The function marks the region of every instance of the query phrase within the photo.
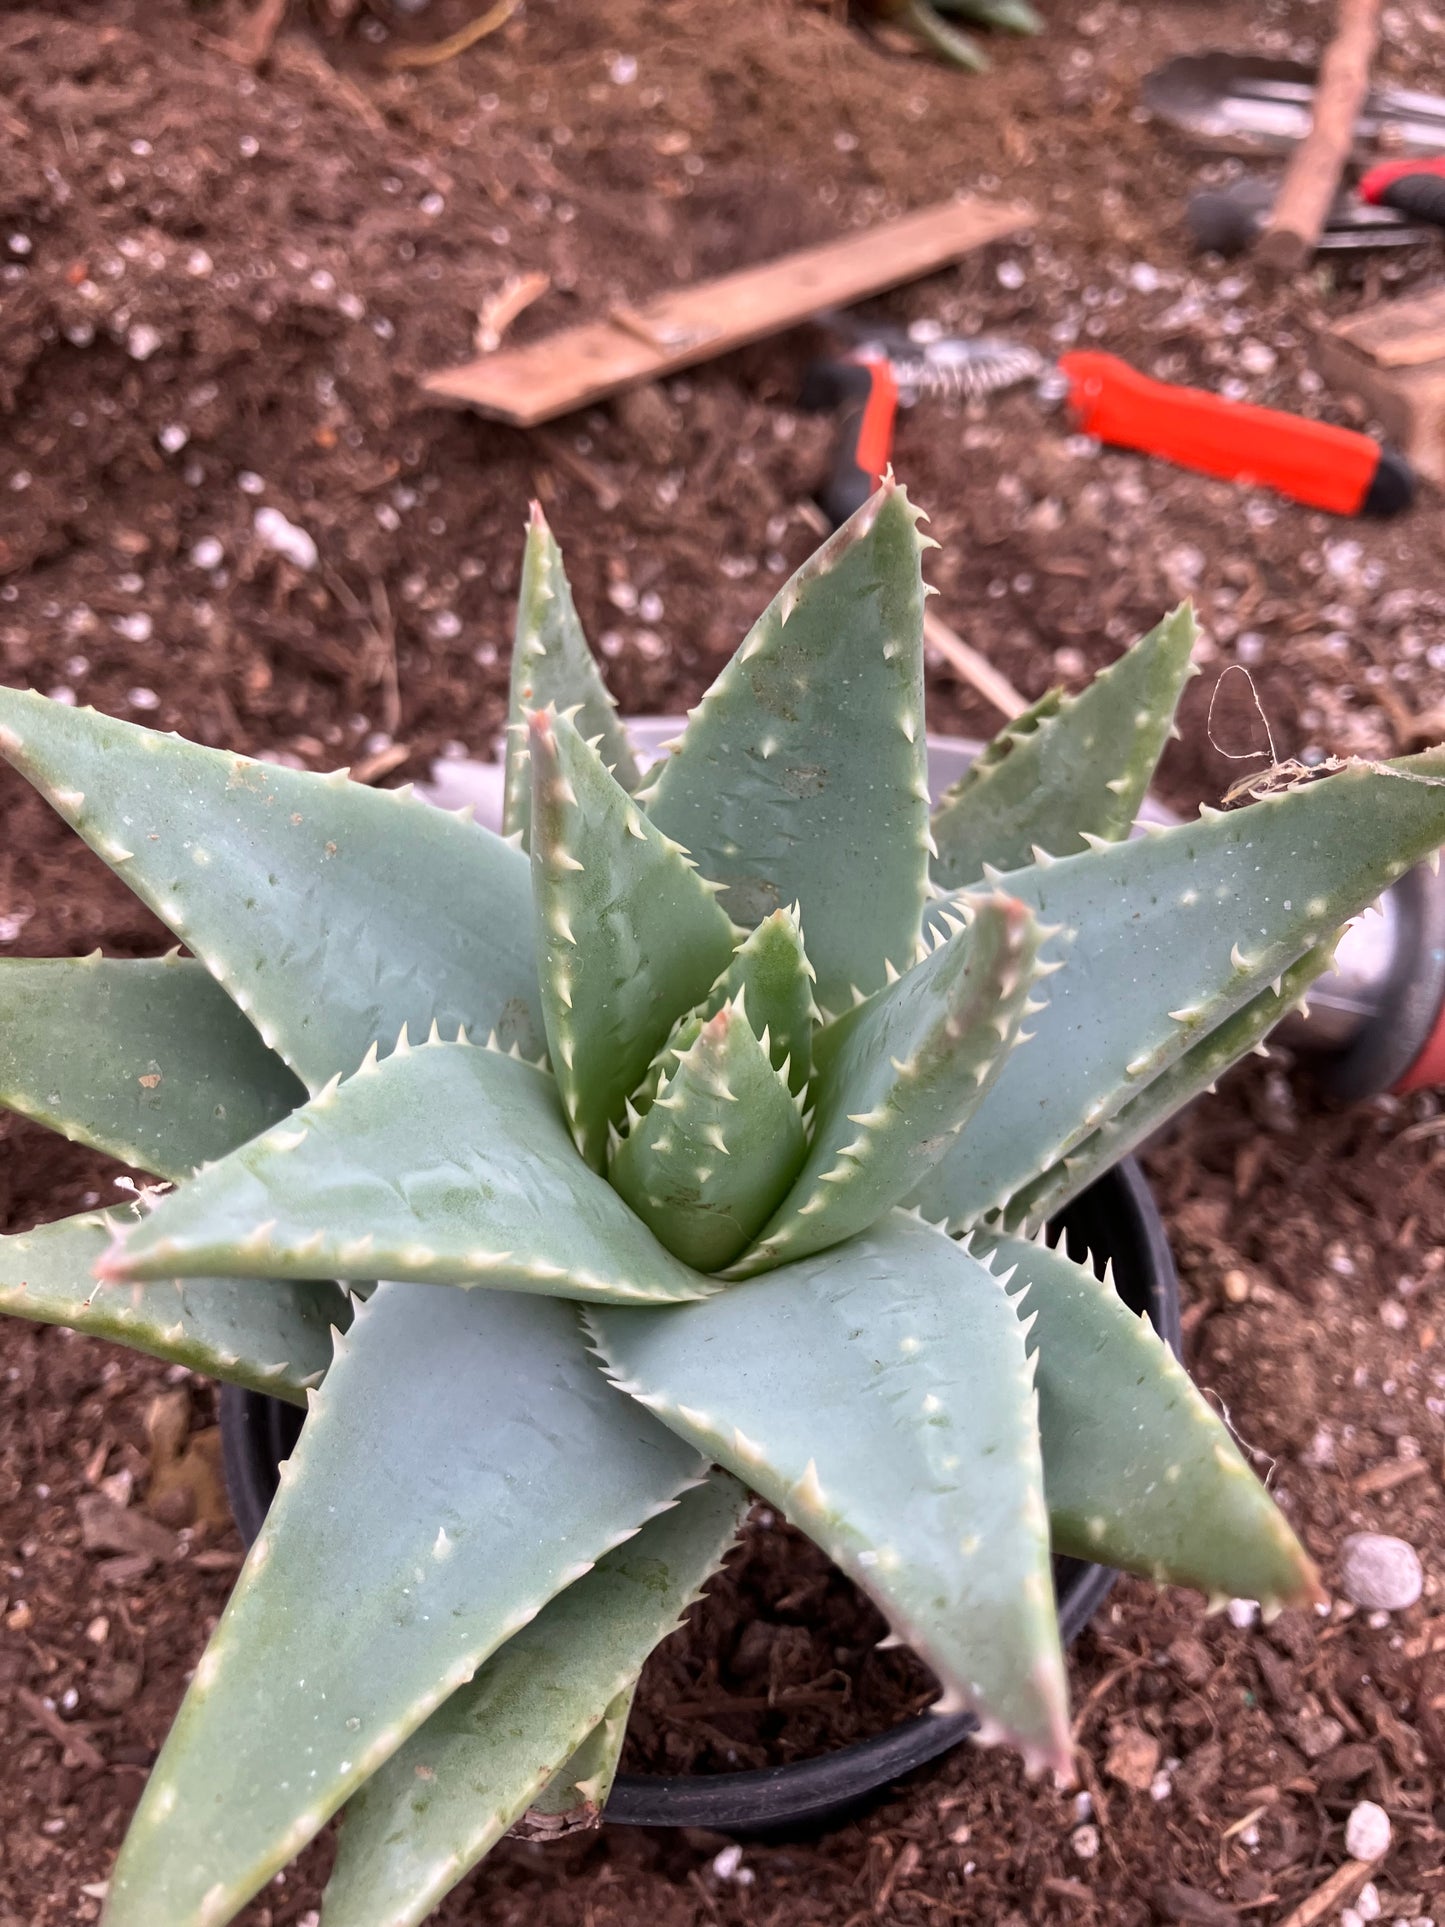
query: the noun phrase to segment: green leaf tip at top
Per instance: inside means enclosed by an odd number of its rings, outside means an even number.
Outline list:
[[[1077,853],[1091,837],[1112,841],[1124,837],[1134,822],[1172,728],[1179,697],[1189,677],[1199,672],[1190,659],[1197,632],[1191,608],[1185,603],[1148,633],[1074,698],[1054,690],[1005,728],[943,797],[931,820],[938,853],[931,869],[935,883],[951,891],[977,883],[989,865],[1003,873],[1029,866],[1036,848],[1056,857]]]
[[[686,852],[647,819],[568,718],[546,710],[529,716],[533,789],[532,868],[537,959],[548,1045],[557,1083],[579,1150],[596,1171],[605,1165],[608,1127],[621,1124],[625,1105],[679,1015],[700,1001],[729,963],[738,934]]]
[[[528,524],[512,657],[510,701],[506,740],[502,834],[521,834],[524,849],[530,840],[531,778],[527,714],[551,706],[560,711],[574,710],[584,737],[598,738],[601,755],[620,785],[631,792],[638,784],[637,766],[626,732],[616,717],[616,707],[585,638],[557,543],[539,506],[533,502]]]
[[[746,1247],[790,1187],[808,1147],[803,1123],[784,1074],[773,1066],[765,1043],[751,1031],[742,994],[705,1022],[650,1105],[615,1148],[609,1174],[618,1192],[676,1256],[704,1273],[720,1270]]]
[[[923,587],[918,512],[891,480],[788,581],[693,712],[680,742],[641,795],[654,823],[688,848],[706,876],[726,886],[722,901],[735,921],[751,928],[778,907],[799,902],[819,1003],[831,1012],[847,1008],[853,985],[870,992],[884,981],[886,963],[905,969],[912,959],[928,890],[928,804],[923,695]]]
[[[1045,933],[1025,905],[998,892],[954,901],[962,915],[929,955],[824,1030],[817,1039],[813,1134],[806,1165],[759,1240],[737,1262],[730,1275],[747,1276],[828,1247],[867,1228],[914,1189],[930,1166],[940,1162],[966,1127],[1014,1046],[1030,1041],[1023,1020],[1045,1007],[1033,999],[1039,946]]]

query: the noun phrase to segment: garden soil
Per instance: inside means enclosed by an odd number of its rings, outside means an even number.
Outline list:
[[[0,677],[211,742],[391,784],[424,776],[437,756],[486,755],[499,727],[526,501],[539,496],[564,543],[582,612],[630,711],[693,703],[784,575],[813,547],[830,427],[795,406],[819,334],[803,329],[528,436],[426,403],[415,378],[471,354],[480,316],[514,273],[547,277],[515,341],[963,190],[1028,197],[1035,228],[872,306],[879,317],[1116,349],[1149,371],[1352,422],[1313,370],[1318,325],[1441,272],[1438,251],[1370,257],[1267,290],[1245,265],[1190,260],[1180,218],[1188,191],[1221,172],[1144,121],[1137,85],[1158,58],[1216,43],[1313,58],[1330,9],[1312,4],[1052,4],[1045,38],[997,45],[989,79],[953,75],[805,0],[732,8],[722,0],[530,0],[497,35],[452,61],[396,72],[386,56],[463,24],[469,5],[297,4],[259,65],[238,58],[252,21],[241,4],[76,0],[0,13]],[[1327,1573],[1348,1530],[1398,1531],[1425,1555],[1426,1595],[1407,1613],[1205,1617],[1200,1599],[1125,1581],[1071,1656],[1083,1790],[1027,1785],[1012,1758],[965,1749],[841,1832],[784,1845],[615,1829],[553,1847],[507,1842],[438,1914],[449,1927],[673,1927],[1280,1922],[1345,1860],[1344,1820],[1361,1797],[1387,1808],[1395,1842],[1362,1906],[1417,1922],[1445,1907],[1445,1320],[1445,1124],[1433,1095],[1332,1108],[1280,1054],[1234,1075],[1147,1156],[1183,1276],[1187,1359]],[[1379,755],[1445,732],[1445,529],[1437,497],[1394,524],[1347,523],[1091,446],[1023,391],[966,409],[920,405],[901,420],[897,469],[932,515],[934,606],[1030,695],[1086,677],[1180,596],[1196,596],[1206,636],[1161,787],[1176,806],[1217,799],[1254,752]],[[113,1851],[242,1555],[217,1483],[214,1389],[184,1373],[53,1331],[6,1322],[0,1344],[0,1927],[62,1927],[97,1919]],[[909,1655],[874,1651],[881,1622],[778,1521],[759,1518],[717,1592],[650,1668],[629,1763],[714,1770],[814,1752],[920,1705],[930,1683]],[[0,941],[7,954],[155,953],[163,933],[9,774],[0,789]],[[0,1118],[0,1224],[13,1229],[115,1196],[133,1174]],[[1442,19],[1418,4],[1385,8],[1384,71],[1445,91]],[[330,1845],[321,1841],[246,1912],[249,1927],[313,1927]],[[987,708],[933,663],[930,727],[986,734]]]

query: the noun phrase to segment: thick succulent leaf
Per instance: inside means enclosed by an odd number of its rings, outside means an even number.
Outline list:
[[[949,64],[967,71],[987,72],[990,62],[976,42],[953,26],[926,0],[901,0],[897,18],[910,27],[922,42]]]
[[[1041,1244],[1003,1238],[994,1248],[996,1264],[1014,1267],[1013,1287],[1028,1291],[1027,1306],[1037,1314],[1030,1343],[1037,1348],[1039,1409],[1046,1491],[1054,1548],[1060,1553],[1144,1574],[1157,1582],[1197,1586],[1218,1602],[1230,1596],[1256,1599],[1268,1609],[1311,1603],[1322,1596],[1316,1571],[1284,1517],[1242,1457],[1226,1428],[1144,1316],[1135,1316],[1118,1297],[1110,1279]]]
[[[770,1058],[796,1096],[805,1090],[811,1076],[813,1028],[820,1016],[812,996],[812,971],[803,946],[802,932],[791,910],[779,909],[758,925],[740,946],[703,1002],[680,1018],[629,1101],[644,1116],[664,1078],[672,1077],[683,1054],[694,1044],[705,1023],[727,1004],[740,998],[750,1027],[759,1036],[768,1034]]]
[[[1200,1041],[1062,1159],[1016,1193],[1005,1209],[1002,1222],[1010,1231],[1043,1224],[1194,1098],[1214,1088],[1216,1080],[1248,1051],[1264,1049],[1262,1040],[1292,1010],[1298,1007],[1308,986],[1331,966],[1334,941],[1313,948],[1278,979],[1278,989],[1271,985]]]
[[[177,1179],[269,1127],[305,1100],[305,1088],[262,1039],[201,964],[176,955],[156,960],[107,960],[98,953],[84,959],[0,960],[0,1105],[38,1120],[67,1136],[167,1179]]]
[[[396,791],[384,791],[213,750],[13,689],[0,689],[0,750],[197,957],[310,1089],[354,1070],[373,1039],[395,1037],[403,1023],[491,1029],[535,1057],[545,1045],[536,991],[527,860],[506,842]]]
[[[620,1698],[624,1717],[633,1682],[652,1648],[674,1628],[732,1542],[747,1499],[735,1480],[716,1473],[557,1596],[492,1658],[469,1685],[450,1697],[350,1802],[323,1910],[324,1927],[408,1927],[422,1919],[534,1801],[554,1815],[574,1810],[557,1802],[573,1787],[568,1756],[583,1745],[596,1762],[585,1798],[595,1811],[606,1791],[597,1776],[613,1771],[621,1734],[589,1735]],[[563,1760],[562,1790],[548,1802],[548,1777]]]
[[[1030,1000],[1041,933],[1035,917],[1019,901],[998,895],[955,899],[969,919],[911,970],[826,1028],[816,1040],[815,1117],[807,1163],[758,1242],[733,1266],[731,1275],[748,1276],[825,1248],[864,1230],[907,1194],[962,1133],[1017,1042],[1025,1015],[1043,1007]]]
[[[1029,1763],[1069,1771],[1070,1745],[1064,1676],[1053,1597],[1027,1319],[1020,1321],[999,1277],[941,1233],[897,1211],[851,1242],[720,1294],[705,1304],[652,1313],[589,1307],[583,1318],[617,1384],[782,1510],[874,1597],[893,1625],[939,1672],[951,1701],[981,1708],[985,1738],[1013,1740]]]
[[[938,853],[931,870],[935,884],[953,891],[976,883],[988,865],[1005,872],[1029,865],[1035,845],[1058,857],[1080,851],[1088,833],[1111,841],[1125,836],[1135,820],[1172,726],[1179,695],[1194,669],[1190,658],[1196,631],[1191,608],[1183,604],[1073,698],[1053,693],[1006,727],[942,799],[931,822]]]
[[[307,1387],[319,1383],[332,1358],[331,1326],[344,1331],[351,1320],[351,1301],[334,1283],[261,1281],[254,1278],[97,1284],[93,1269],[120,1230],[137,1219],[134,1206],[116,1212],[83,1214],[0,1239],[0,1313],[62,1326],[297,1403],[304,1402]]]
[[[870,992],[884,981],[886,962],[905,969],[913,956],[927,890],[927,798],[923,709],[922,585],[917,512],[891,480],[792,577],[692,714],[681,742],[644,794],[653,822],[692,851],[704,874],[728,886],[723,901],[735,921],[753,927],[779,907],[799,902],[821,1005],[835,1012],[847,1007],[853,985]]]
[[[596,1171],[605,1165],[608,1127],[622,1122],[626,1097],[638,1086],[678,1016],[699,1002],[729,963],[738,934],[686,854],[649,822],[568,719],[550,714],[532,715],[532,860],[537,952],[547,1036],[560,1092],[578,1147]]]
[[[530,823],[532,785],[526,716],[551,705],[561,712],[574,710],[578,727],[586,740],[597,738],[601,756],[620,784],[630,791],[638,785],[638,770],[625,730],[615,714],[615,704],[583,633],[557,544],[538,504],[533,502],[526,539],[511,666],[510,702],[506,744],[502,827],[504,835],[520,834],[526,848]]]
[[[629,1302],[664,1302],[704,1295],[710,1285],[663,1249],[604,1180],[584,1166],[571,1143],[549,1074],[497,1051],[435,1041],[419,1049],[400,1048],[380,1065],[370,1058],[356,1077],[319,1095],[278,1129],[248,1144],[161,1199],[104,1260],[104,1276],[121,1279],[251,1273],[276,1279],[324,1273],[362,1281],[381,1278]]]
[[[440,1292],[386,1283],[359,1309],[282,1475],[281,1486],[155,1765],[111,1879],[106,1927],[211,1927],[230,1918],[490,1655],[699,1474],[697,1456],[605,1383],[586,1354],[570,1306],[515,1294]]]
[[[1010,874],[1002,886],[1072,933],[1066,965],[1049,983],[1049,1004],[1036,1026],[1037,1043],[1011,1056],[972,1124],[911,1197],[926,1215],[962,1227],[997,1209],[1117,1112],[1142,1089],[1445,839],[1445,750],[1386,764],[1359,766],[1227,814],[1209,810],[1197,821]]]
[[[748,934],[699,1010],[705,1021],[727,1004],[741,997],[750,1029],[759,1037],[767,1033],[772,1064],[785,1074],[793,1094],[801,1093],[811,1077],[813,1028],[820,1016],[813,998],[813,970],[806,953],[802,931],[794,909],[778,909]]]
[[[797,1102],[736,1004],[732,1003],[708,1020],[647,1112],[616,1145],[609,1174],[616,1191],[680,1260],[702,1272],[718,1271],[744,1250],[788,1191],[808,1149]]]
[[[635,1678],[612,1699],[601,1719],[566,1762],[538,1793],[514,1829],[525,1837],[555,1837],[559,1832],[590,1831],[601,1823],[602,1811],[617,1775],[637,1683]]]

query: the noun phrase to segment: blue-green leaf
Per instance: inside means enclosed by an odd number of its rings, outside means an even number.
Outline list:
[[[177,1179],[264,1130],[305,1100],[305,1090],[200,964],[175,955],[155,960],[107,960],[97,953],[84,959],[0,960],[0,1103],[77,1140],[167,1179]]]
[[[586,1167],[571,1142],[550,1075],[499,1052],[435,1040],[421,1049],[399,1048],[381,1064],[370,1058],[350,1081],[320,1094],[278,1128],[211,1166],[168,1195],[105,1257],[102,1275],[118,1279],[246,1273],[281,1278],[326,1274],[357,1280],[384,1278],[608,1300],[665,1302],[704,1295],[714,1287],[667,1252],[604,1180]]]
[[[385,1283],[357,1313],[282,1476],[281,1487],[155,1765],[111,1879],[106,1927],[213,1927],[231,1918],[497,1649],[698,1476],[697,1456],[607,1385],[586,1355],[569,1306],[514,1294],[443,1292]]]
[[[908,497],[890,481],[788,581],[693,713],[682,740],[643,795],[654,823],[689,850],[706,876],[727,886],[722,902],[736,922],[753,927],[778,908],[799,902],[820,1004],[834,1013],[848,1007],[853,986],[869,993],[884,982],[886,963],[905,969],[913,957],[927,891],[927,797],[923,700],[921,539]]]
[[[1066,1690],[1053,1597],[1032,1362],[1025,1353],[1026,1332],[999,1278],[943,1234],[897,1212],[851,1242],[730,1289],[702,1304],[649,1313],[594,1307],[583,1316],[616,1383],[782,1510],[860,1584],[941,1676],[950,1697],[982,1711],[985,1738],[1013,1740],[1030,1766],[1071,1770]]]
[[[344,1331],[351,1321],[351,1301],[334,1283],[275,1281],[241,1278],[99,1284],[93,1270],[118,1233],[136,1221],[136,1208],[131,1207],[119,1211],[83,1214],[0,1239],[0,1312],[105,1338],[205,1374],[301,1404],[309,1387],[319,1383],[332,1358],[331,1327]]]
[[[526,716],[550,706],[561,712],[574,711],[579,732],[588,740],[596,738],[604,762],[625,790],[636,789],[639,772],[625,730],[615,715],[615,704],[583,633],[557,544],[538,504],[533,503],[527,532],[511,665],[510,703],[506,744],[502,829],[505,834],[519,833],[526,848],[530,823],[532,785]]]
[[[576,1805],[559,1804],[569,1789],[595,1813],[611,1780],[633,1682],[652,1648],[672,1631],[731,1542],[747,1504],[742,1488],[724,1474],[717,1473],[606,1556],[509,1639],[473,1680],[442,1705],[348,1805],[337,1860],[323,1903],[324,1927],[413,1927],[534,1801],[546,1813],[570,1813]],[[563,1761],[563,1792],[547,1798]],[[586,1785],[567,1775],[574,1764]]]
[[[333,1075],[351,1073],[373,1040],[394,1038],[403,1024],[490,1029],[535,1057],[545,1042],[535,985],[527,859],[500,839],[395,791],[383,791],[206,748],[17,690],[0,687],[0,750],[205,965],[272,1047],[314,1092]]]

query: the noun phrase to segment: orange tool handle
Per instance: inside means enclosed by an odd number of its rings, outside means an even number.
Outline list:
[[[1059,367],[1067,381],[1069,406],[1081,430],[1108,444],[1158,456],[1185,468],[1249,486],[1268,486],[1304,504],[1344,515],[1398,513],[1414,498],[1414,476],[1402,457],[1361,433],[1276,410],[1226,400],[1209,392],[1153,380],[1112,355],[1082,350],[1061,356]]]
[[[828,367],[827,373],[830,398],[841,403],[838,440],[829,478],[818,499],[834,528],[849,518],[872,495],[890,464],[899,393],[892,369],[885,356],[864,355]]]

